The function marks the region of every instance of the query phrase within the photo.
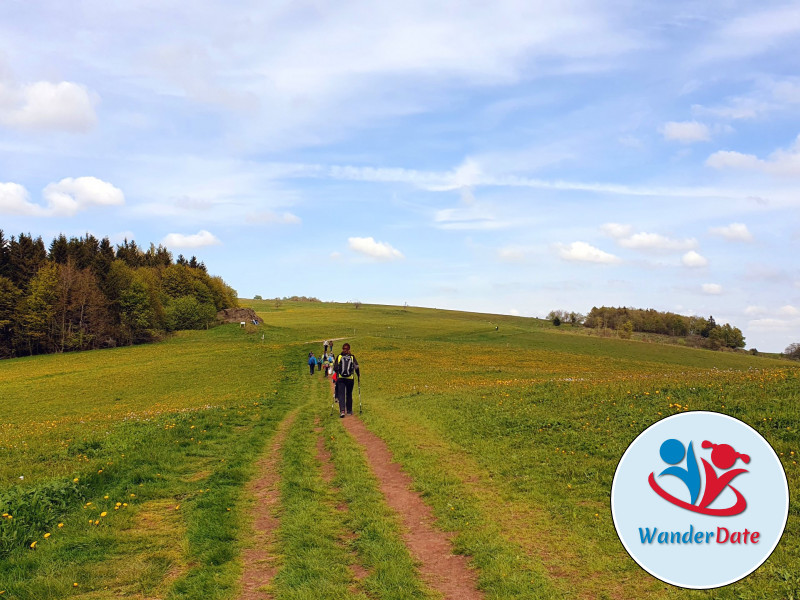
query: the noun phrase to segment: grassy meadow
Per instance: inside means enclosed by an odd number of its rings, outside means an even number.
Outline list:
[[[347,338],[362,368],[361,397],[365,424],[385,440],[460,552],[471,555],[487,598],[710,598],[753,599],[800,598],[800,473],[797,462],[800,445],[800,367],[773,358],[579,334],[536,319],[411,308],[336,304],[247,301],[266,321],[261,327],[232,325],[179,334],[159,344],[73,354],[40,356],[0,362],[0,591],[3,597],[41,600],[71,598],[236,598],[243,551],[252,541],[247,485],[279,424],[290,412],[296,413],[279,465],[282,480],[277,574],[271,588],[276,598],[437,598],[423,582],[400,537],[400,524],[383,502],[359,448],[329,413],[330,384],[318,373],[310,377],[305,361],[310,350],[320,353],[322,338]],[[723,589],[701,592],[670,587],[646,574],[626,554],[614,532],[608,500],[616,462],[637,434],[661,417],[692,410],[711,410],[733,415],[757,429],[778,451],[789,481],[792,501],[786,532],[776,551],[756,573]],[[315,448],[321,435],[336,470],[332,486],[323,480]],[[355,578],[349,563],[365,566],[367,576]],[[342,519],[335,510],[339,504],[350,508]]]

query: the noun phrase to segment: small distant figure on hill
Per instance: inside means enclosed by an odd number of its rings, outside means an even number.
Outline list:
[[[336,374],[336,394],[339,404],[340,414],[340,418],[344,418],[346,414],[352,415],[352,395],[354,384],[354,378],[357,376],[360,384],[360,369],[356,357],[350,353],[350,344],[346,343],[342,345],[342,353],[337,356],[334,365],[334,370]]]
[[[308,360],[308,364],[310,368],[310,374],[314,375],[314,371],[316,366],[317,361],[315,356],[313,352],[310,352],[309,355]]]
[[[499,330],[499,326],[495,326],[495,331],[498,331]]]
[[[328,353],[327,352],[329,346],[332,352],[333,349],[333,345],[332,341],[328,340],[325,340],[323,343],[324,349],[324,353]]]

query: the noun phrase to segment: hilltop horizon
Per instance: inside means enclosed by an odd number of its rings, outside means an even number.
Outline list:
[[[6,3],[0,29],[0,217],[5,232],[34,231],[49,239],[59,233],[158,242],[187,255],[197,254],[244,296],[292,294],[534,316],[559,308],[587,312],[592,305],[650,307],[662,311],[709,316],[740,326],[749,347],[779,351],[800,340],[800,266],[797,261],[800,166],[800,85],[795,58],[800,52],[800,7],[790,2],[770,0],[758,4],[681,1],[642,7],[637,4],[503,0],[484,5],[345,1],[275,5],[198,0],[190,5],[133,0],[122,5],[91,0],[75,4],[35,0]]]

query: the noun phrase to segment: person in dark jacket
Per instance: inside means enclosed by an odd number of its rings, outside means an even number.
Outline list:
[[[342,347],[342,352],[336,358],[334,365],[334,370],[337,375],[336,384],[336,395],[339,403],[340,413],[340,418],[344,418],[346,414],[353,415],[353,401],[352,394],[356,376],[360,382],[360,369],[355,356],[351,354],[349,344],[345,343]]]

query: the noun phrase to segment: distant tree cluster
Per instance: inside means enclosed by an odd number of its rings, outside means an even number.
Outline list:
[[[289,297],[285,296],[281,298],[277,297],[270,300],[276,301],[299,302],[322,302],[318,298],[314,297],[300,296],[295,296]]]
[[[547,319],[551,321],[554,325],[559,326],[563,324],[574,326],[582,325],[585,319],[584,315],[573,311],[571,312],[563,310],[553,310],[547,315]]]
[[[708,319],[701,317],[680,315],[669,312],[662,312],[651,309],[636,309],[624,307],[593,307],[583,322],[586,327],[617,330],[621,337],[630,337],[633,332],[651,333],[686,338],[696,345],[714,349],[724,348],[744,348],[745,339],[740,329],[727,324],[718,325],[712,315]]]
[[[193,256],[188,260],[181,255],[173,262],[171,251],[160,245],[143,249],[133,241],[126,241],[114,248],[107,238],[100,240],[91,235],[68,239],[61,233],[47,248],[41,238],[23,234],[7,239],[0,229],[0,358],[116,346],[151,341],[170,331],[206,327],[213,322],[218,310],[237,306],[237,293],[219,277],[208,275],[205,265]]]
[[[800,360],[800,343],[795,342],[791,344],[785,349],[783,355],[790,359]]]

